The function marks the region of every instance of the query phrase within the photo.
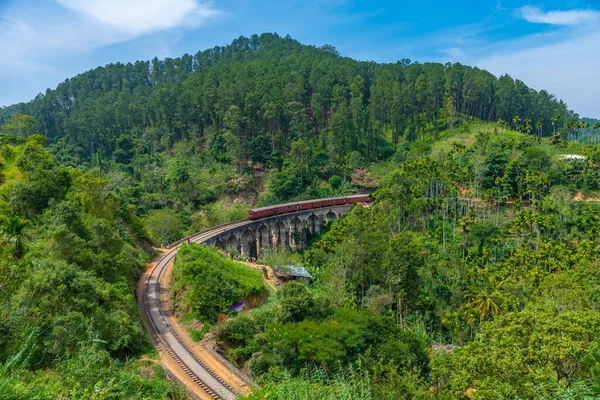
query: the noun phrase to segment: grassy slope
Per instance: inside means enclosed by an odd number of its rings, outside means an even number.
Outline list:
[[[18,159],[21,152],[23,146],[19,146],[15,147],[11,146],[4,149],[11,149],[9,150],[4,150],[0,156],[0,160],[2,179],[0,182],[0,187],[4,193],[6,191],[5,187],[9,188],[13,184],[20,180],[23,174],[19,170],[16,164],[16,160]]]
[[[261,296],[265,290],[262,275],[257,271],[228,259],[203,245],[192,244],[183,246],[178,254],[173,272],[171,288],[175,306],[185,314],[195,313],[197,317],[214,317],[216,313],[226,311],[228,307],[252,296]]]

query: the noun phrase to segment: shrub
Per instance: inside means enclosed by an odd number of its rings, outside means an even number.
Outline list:
[[[264,289],[263,281],[261,273],[227,259],[203,245],[192,244],[183,246],[178,254],[173,273],[173,280],[172,289],[175,306],[185,311],[196,313],[200,319],[215,321],[217,313],[226,311],[228,307],[252,295],[260,295]]]

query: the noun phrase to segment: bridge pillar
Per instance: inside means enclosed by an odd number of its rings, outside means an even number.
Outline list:
[[[257,253],[256,240],[254,234],[250,229],[246,229],[242,234],[240,240],[240,251],[243,256],[250,257],[257,257]]]
[[[335,212],[331,210],[329,210],[325,215],[325,219],[327,224],[329,224],[333,222],[338,219],[339,219],[338,215]]]
[[[307,225],[308,229],[311,234],[315,234],[320,232],[322,227],[322,217],[320,218],[316,215],[315,214],[311,214],[307,219]]]
[[[288,245],[288,233],[284,222],[280,221],[276,221],[272,228],[272,243],[273,247],[283,247]]]
[[[290,233],[289,238],[290,238],[289,245],[292,249],[303,249],[306,242],[304,224],[302,220],[298,217],[295,217],[290,220],[289,225],[290,226],[289,233]]]
[[[256,233],[257,249],[259,251],[262,249],[266,249],[270,247],[271,245],[271,239],[272,237],[271,232],[268,226],[266,225],[261,225],[258,229]]]

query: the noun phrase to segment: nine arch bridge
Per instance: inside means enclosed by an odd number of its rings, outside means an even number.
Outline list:
[[[275,216],[255,221],[250,221],[241,227],[231,228],[224,227],[222,232],[205,242],[209,245],[213,245],[224,250],[233,248],[246,257],[258,257],[259,250],[276,247],[290,247],[295,250],[305,248],[307,232],[314,233],[319,233],[324,226],[342,217],[350,211],[352,204],[345,204],[317,209],[313,209]]]

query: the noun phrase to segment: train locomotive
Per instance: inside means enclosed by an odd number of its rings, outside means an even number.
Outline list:
[[[371,200],[368,194],[359,194],[350,196],[343,197],[329,198],[305,201],[296,202],[264,207],[253,209],[249,211],[249,219],[254,220],[260,219],[272,216],[284,214],[306,210],[326,207],[358,203],[369,203]]]

